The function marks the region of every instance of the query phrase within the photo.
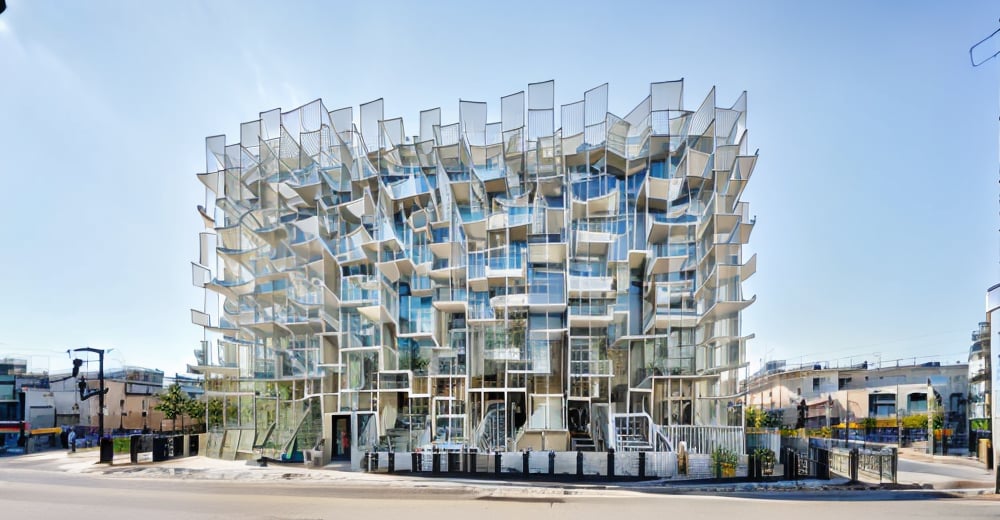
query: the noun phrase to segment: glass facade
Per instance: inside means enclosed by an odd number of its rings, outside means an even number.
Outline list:
[[[742,400],[738,379],[746,358],[740,313],[755,299],[744,296],[741,283],[755,272],[756,258],[741,254],[755,222],[741,196],[757,161],[747,142],[745,93],[730,107],[717,107],[714,88],[697,107],[684,108],[682,80],[651,84],[648,96],[622,118],[608,111],[608,85],[588,90],[581,101],[557,107],[551,80],[500,99],[500,121],[488,122],[486,103],[460,101],[458,122],[442,125],[440,108],[421,111],[417,134],[406,134],[402,119],[385,117],[382,100],[332,111],[319,100],[287,112],[272,110],[241,126],[239,143],[218,135],[206,139],[206,171],[197,176],[206,187],[199,260],[192,264],[194,285],[205,288],[204,307],[192,311],[192,321],[206,330],[197,358],[206,379],[210,430],[227,435],[220,452],[262,445],[269,456],[289,458],[318,445],[335,456],[353,447],[391,446],[402,451],[436,443],[506,450],[520,449],[536,431],[601,449],[615,446],[618,416],[641,416],[652,425],[727,425]]]

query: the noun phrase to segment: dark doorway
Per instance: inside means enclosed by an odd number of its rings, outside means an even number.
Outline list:
[[[351,419],[350,415],[334,415],[332,418],[332,433],[333,443],[331,453],[331,459],[336,460],[350,460],[351,456],[350,450],[351,444]]]

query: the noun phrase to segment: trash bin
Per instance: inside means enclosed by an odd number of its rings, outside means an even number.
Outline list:
[[[171,452],[171,458],[184,457],[184,435],[177,435],[170,438],[170,442],[172,443]]]
[[[113,462],[114,454],[114,450],[113,439],[104,437],[106,438],[100,438],[100,452],[99,463],[109,463]]]
[[[189,440],[189,456],[197,456],[199,453],[199,435],[193,434],[195,435],[190,435]]]
[[[170,452],[173,446],[173,444],[169,442],[167,437],[154,437],[152,442],[153,446],[152,452],[153,454],[153,461],[158,462],[168,460],[171,456]]]
[[[130,439],[130,454],[132,463],[152,462],[153,448],[153,440],[155,438],[151,435],[133,435]]]

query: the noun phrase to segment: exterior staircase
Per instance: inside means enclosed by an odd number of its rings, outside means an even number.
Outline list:
[[[651,435],[651,417],[647,414],[614,414],[613,419],[615,446],[616,450],[629,452],[654,451]]]
[[[573,432],[571,435],[571,451],[586,451],[590,452],[597,451],[596,443],[589,433],[585,432]]]
[[[480,450],[484,452],[491,452],[495,450],[506,450],[506,433],[507,429],[506,424],[507,415],[505,405],[501,403],[492,403],[489,407],[483,419],[476,430],[476,436],[474,440],[475,446]]]

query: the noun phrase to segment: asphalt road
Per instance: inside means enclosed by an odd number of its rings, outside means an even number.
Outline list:
[[[432,487],[388,488],[380,485],[344,486],[329,482],[266,481],[258,482],[113,478],[96,474],[70,474],[0,465],[0,518],[31,518],[84,519],[131,518],[140,520],[234,518],[246,519],[381,518],[393,519],[456,518],[478,520],[522,518],[569,519],[621,519],[624,515],[666,517],[677,515],[695,518],[730,518],[742,520],[792,518],[813,520],[855,518],[997,518],[1000,504],[993,500],[941,498],[941,494],[888,492],[780,492],[762,496],[740,497],[662,495],[620,491],[584,492],[580,495],[564,495],[554,490],[517,492],[501,488],[436,488]]]
[[[899,457],[899,482],[909,481],[930,483],[944,487],[972,487],[993,488],[994,473],[982,466],[968,464],[911,460]]]

